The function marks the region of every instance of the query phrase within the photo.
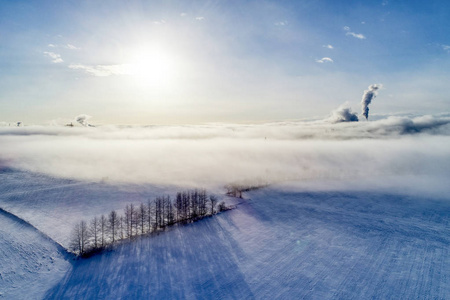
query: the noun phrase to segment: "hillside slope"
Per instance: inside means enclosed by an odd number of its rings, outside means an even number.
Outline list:
[[[70,259],[58,245],[43,235],[30,225],[1,210],[0,211],[0,298],[9,299],[42,299],[46,291],[59,281],[71,267]]]
[[[103,214],[107,215],[112,210],[122,211],[127,204],[145,202],[167,193],[174,194],[178,189],[148,185],[112,185],[99,182],[87,182],[56,178],[37,173],[11,169],[7,169],[0,172],[0,207],[9,212],[28,222],[60,244],[67,248],[70,242],[70,234],[75,224],[82,220],[88,221],[94,217]]]

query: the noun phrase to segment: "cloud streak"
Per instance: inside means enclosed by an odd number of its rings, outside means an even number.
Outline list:
[[[274,25],[277,26],[287,26],[289,24],[288,21],[277,21],[279,22],[275,22]]]
[[[363,34],[359,33],[357,33],[350,31],[350,27],[346,26],[344,28],[345,32],[346,30],[346,35],[349,36],[350,36],[354,37],[358,39],[366,39],[366,38]]]
[[[51,58],[52,59],[52,63],[61,63],[63,62],[63,58],[62,60],[61,55],[53,52],[49,52],[45,51],[44,53],[46,56]]]
[[[50,43],[50,44],[46,45],[50,48],[62,48],[70,50],[79,50],[82,48],[77,47],[72,44],[69,43],[64,45],[59,45]]]
[[[363,34],[359,34],[352,32],[347,32],[346,35],[348,36],[352,36],[358,39],[366,39],[366,38]]]
[[[81,49],[71,44],[67,44],[63,47],[70,50],[78,50]]]
[[[80,70],[90,75],[98,77],[104,77],[118,75],[127,75],[131,74],[131,66],[127,64],[111,65],[97,65],[93,66],[91,65],[75,64],[71,64],[67,67],[74,70]]]
[[[324,63],[328,62],[331,63],[335,62],[330,58],[328,57],[324,57],[321,59],[316,60],[317,63]]]

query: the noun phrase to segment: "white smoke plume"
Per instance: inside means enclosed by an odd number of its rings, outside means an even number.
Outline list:
[[[377,90],[381,88],[383,86],[380,84],[373,84],[368,87],[368,90],[365,90],[363,95],[361,103],[362,107],[362,113],[366,120],[368,119],[369,109],[368,107],[372,100],[376,97],[377,93]]]
[[[83,126],[87,127],[91,125],[86,121],[91,118],[91,116],[83,114],[82,114],[80,115],[79,115],[75,118],[76,122],[77,122]]]
[[[342,105],[337,109],[333,111],[331,116],[329,119],[332,123],[349,122],[356,122],[359,120],[357,114],[353,112],[352,111],[348,105],[347,103]]]

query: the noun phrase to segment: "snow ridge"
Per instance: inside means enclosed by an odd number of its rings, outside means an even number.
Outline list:
[[[11,213],[0,207],[0,214],[1,214],[17,222],[30,228],[35,231],[45,239],[51,243],[55,245],[60,254],[69,259],[74,257],[73,253],[69,252],[67,249],[47,235],[25,220],[22,219],[16,215],[12,213]]]
[[[0,208],[0,299],[43,299],[47,291],[60,281],[67,272],[72,269],[73,260],[69,259],[65,249],[47,237],[35,228],[26,222]]]

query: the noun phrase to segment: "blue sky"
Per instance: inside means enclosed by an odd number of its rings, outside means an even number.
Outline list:
[[[93,123],[143,124],[220,122],[260,122],[278,120],[324,117],[332,110],[346,101],[357,112],[362,93],[372,83],[382,84],[383,88],[371,106],[371,114],[434,114],[449,111],[450,101],[447,90],[450,66],[450,4],[442,1],[306,1],[0,1],[0,122],[46,123],[56,120],[70,120],[78,114],[91,114]]]

